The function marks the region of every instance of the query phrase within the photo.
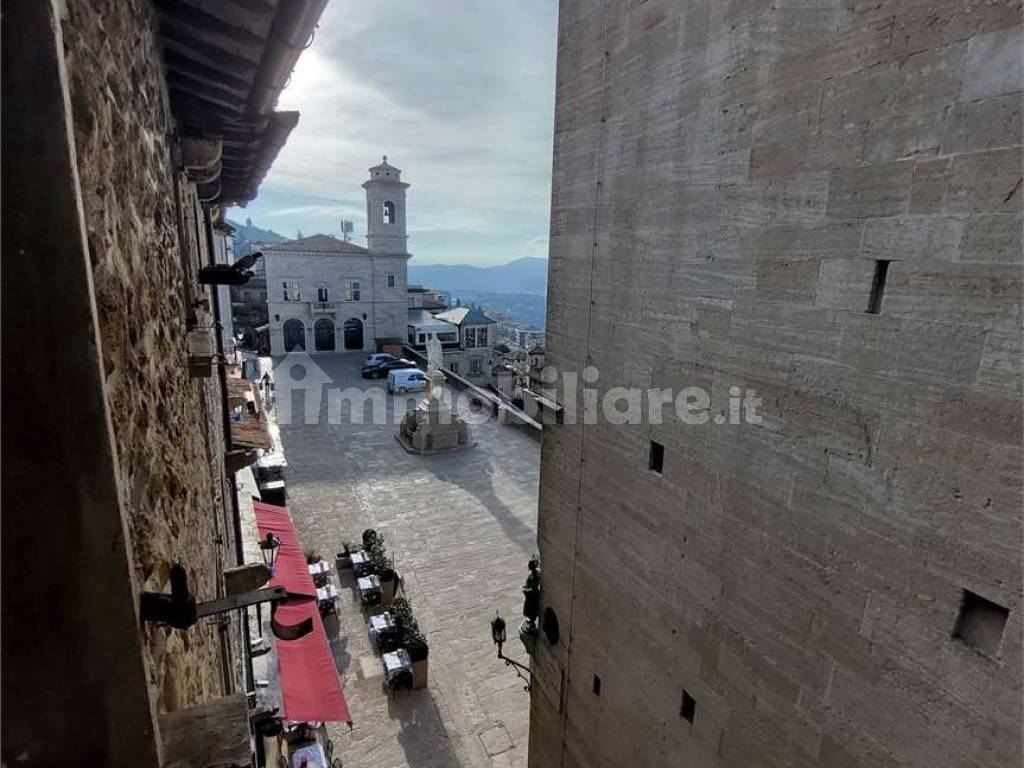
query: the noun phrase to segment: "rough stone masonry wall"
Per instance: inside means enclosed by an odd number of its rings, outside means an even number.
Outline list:
[[[704,386],[722,413],[729,386],[751,387],[764,400],[762,425],[686,426],[666,409],[663,425],[563,425],[545,429],[539,519],[545,606],[555,610],[563,630],[557,645],[539,642],[532,697],[530,768],[635,766],[1006,768],[1021,760],[1021,61],[1021,4],[983,0],[906,0],[782,3],[771,0],[566,0],[561,3],[547,334],[549,361],[561,370],[599,369],[597,388]],[[987,657],[951,636],[964,588],[1010,609],[1000,650]],[[880,315],[866,313],[876,259],[892,259]],[[665,445],[663,475],[647,470],[651,439]],[[682,716],[684,689],[695,702],[692,723]]]
[[[186,265],[192,275],[206,257],[193,190],[179,177],[184,245],[179,242],[178,209],[168,143],[169,123],[162,98],[160,64],[150,29],[150,4],[144,0],[68,0],[64,29],[78,163],[98,310],[107,388],[138,585],[148,591],[169,591],[169,569],[176,561],[186,565],[192,591],[202,599],[216,596],[222,567],[216,543],[224,504],[217,474],[220,407],[212,382],[189,379],[186,362],[185,332],[190,288],[185,281]],[[219,644],[215,627],[207,620],[186,631],[144,627],[152,695],[161,712],[186,707],[221,693]],[[59,311],[59,297],[48,297],[41,291],[40,300],[57,301],[54,310]]]

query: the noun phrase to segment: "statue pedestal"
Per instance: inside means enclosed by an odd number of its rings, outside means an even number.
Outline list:
[[[410,452],[420,454],[428,454],[462,448],[469,444],[469,428],[451,409],[443,399],[428,397],[402,419],[396,439]]]

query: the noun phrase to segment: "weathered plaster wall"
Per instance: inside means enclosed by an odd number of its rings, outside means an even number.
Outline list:
[[[730,385],[753,388],[764,401],[762,425],[685,425],[666,409],[663,425],[567,425],[545,428],[539,526],[545,605],[556,610],[562,629],[557,646],[540,641],[532,695],[531,766],[942,767],[1018,765],[1021,758],[1021,89],[1021,10],[1019,2],[908,0],[806,4],[749,1],[566,0],[561,4],[547,334],[548,362],[562,370],[599,369],[597,387],[705,387],[720,412]],[[988,658],[951,637],[963,588],[1010,608],[1000,650]],[[866,314],[875,259],[893,259],[880,315]],[[665,445],[664,474],[647,470],[651,439]],[[684,688],[697,702],[692,724],[680,715]]]
[[[145,590],[168,591],[169,568],[178,561],[187,567],[192,591],[202,599],[217,596],[222,566],[216,541],[224,526],[220,460],[223,440],[215,381],[190,380],[186,363],[185,329],[193,297],[207,296],[191,283],[200,263],[207,260],[201,217],[192,188],[173,172],[167,134],[171,131],[161,91],[160,64],[149,25],[150,4],[142,0],[68,0],[64,31],[81,187],[99,316],[108,397],[130,525],[137,583]],[[219,642],[213,624],[203,621],[185,632],[146,625],[145,636],[152,693],[161,711],[186,707],[221,693]]]

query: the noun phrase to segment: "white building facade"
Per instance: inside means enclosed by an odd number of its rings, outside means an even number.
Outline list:
[[[283,355],[295,349],[312,353],[371,352],[399,347],[406,334],[408,304],[407,291],[407,263],[410,255],[407,251],[405,192],[409,185],[400,180],[400,170],[388,164],[385,156],[383,164],[370,169],[370,178],[365,184],[368,208],[367,249],[326,234],[277,243],[263,249],[266,266],[270,345],[272,355]]]

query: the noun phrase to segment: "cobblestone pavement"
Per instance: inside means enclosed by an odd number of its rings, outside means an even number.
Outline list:
[[[513,630],[521,616],[521,591],[529,556],[535,549],[539,459],[539,443],[513,427],[489,423],[470,427],[477,445],[454,453],[425,456],[408,455],[394,438],[395,424],[352,424],[347,416],[328,420],[326,393],[318,424],[280,425],[288,465],[287,482],[290,508],[303,545],[332,561],[344,540],[358,540],[363,528],[373,527],[383,534],[430,647],[428,688],[390,696],[383,687],[379,657],[370,649],[364,616],[352,592],[350,572],[343,572],[338,620],[325,622],[355,724],[351,732],[341,724],[331,726],[331,736],[346,768],[505,768],[526,766],[529,699],[519,679],[496,658],[488,622],[499,609]],[[314,360],[338,387],[384,385],[359,379],[360,355],[329,355]],[[508,643],[506,651],[527,661],[518,642]],[[297,394],[292,413],[300,416],[304,410]],[[387,398],[404,413],[402,400]]]

